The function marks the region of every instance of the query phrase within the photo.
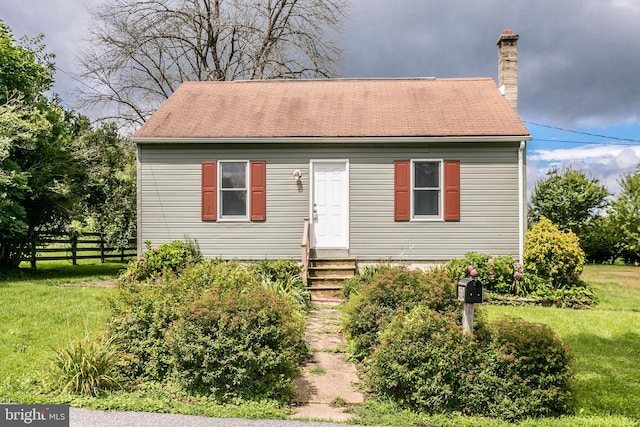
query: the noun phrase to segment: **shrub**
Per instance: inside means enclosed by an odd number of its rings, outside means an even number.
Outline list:
[[[353,295],[359,294],[361,288],[371,283],[375,275],[383,271],[391,269],[391,264],[378,264],[376,265],[370,265],[366,266],[355,274],[354,276],[343,281],[342,288],[342,296],[346,301]]]
[[[264,286],[277,292],[291,303],[296,310],[303,314],[308,312],[312,308],[311,297],[306,285],[302,280],[300,264],[292,260],[265,260],[249,265],[249,272]]]
[[[496,257],[489,255],[483,255],[476,252],[471,252],[466,254],[464,259],[460,260],[452,260],[444,268],[448,276],[456,281],[465,277],[473,277],[481,281],[487,291],[491,291],[498,294],[517,295],[523,295],[530,291],[523,280],[524,277],[521,265],[510,256]]]
[[[424,306],[417,306],[407,314],[400,314],[394,318],[381,335],[379,345],[372,355],[370,365],[366,376],[368,385],[380,396],[391,398],[408,407],[433,413],[455,410],[460,410],[463,398],[468,392],[464,382],[464,372],[481,363],[482,355],[473,339],[463,334],[453,315],[438,313]]]
[[[68,347],[63,347],[54,352],[52,365],[50,370],[53,381],[58,391],[87,396],[98,396],[102,391],[118,388],[120,384],[118,371],[116,365],[119,356],[109,340],[96,340],[86,337],[80,341],[70,342]]]
[[[562,415],[569,412],[571,399],[569,388],[572,372],[570,366],[572,356],[569,348],[550,328],[545,325],[507,318],[495,322],[491,349],[495,356],[495,377],[502,379],[502,387],[496,390],[489,409],[490,415],[512,420],[528,417],[541,417]]]
[[[195,264],[201,260],[202,256],[196,241],[188,240],[185,242],[176,241],[169,243],[162,243],[158,248],[148,249],[144,254],[140,254],[136,259],[131,261],[126,269],[120,276],[121,281],[131,282],[149,280],[154,280],[162,274],[163,270],[176,273],[179,272],[187,266]]]
[[[539,222],[532,226],[525,235],[524,258],[526,271],[542,278],[551,280],[555,288],[570,287],[575,283],[584,266],[584,253],[580,247],[578,238],[572,231],[562,232],[546,218],[542,217]]]
[[[181,317],[170,329],[167,338],[173,359],[175,377],[183,388],[193,393],[213,394],[218,400],[273,398],[287,401],[293,393],[292,379],[300,374],[299,364],[307,349],[304,339],[304,319],[295,315],[288,303],[274,291],[248,282],[240,286],[209,289],[202,298],[184,307]]]
[[[233,287],[238,283],[247,283],[250,279],[250,275],[235,262],[222,262],[214,260],[203,260],[200,264],[184,269],[180,276],[167,272],[151,283],[121,282],[115,295],[108,299],[111,314],[107,326],[108,333],[114,343],[122,353],[128,355],[121,367],[124,375],[129,378],[144,378],[156,380],[163,380],[171,367],[169,351],[165,338],[166,331],[173,322],[178,319],[180,307],[184,304],[198,299],[206,289]]]
[[[391,399],[410,409],[432,413],[458,411],[464,414],[496,417],[513,421],[528,417],[556,416],[569,413],[571,397],[569,386],[571,375],[570,363],[572,358],[568,347],[547,326],[513,319],[504,319],[497,322],[488,330],[484,328],[473,337],[463,335],[454,315],[435,312],[424,306],[417,306],[407,314],[398,314],[384,329],[379,343],[365,367],[367,384],[378,396]]]
[[[370,355],[377,341],[378,335],[390,321],[397,311],[406,312],[417,305],[422,304],[436,311],[443,312],[455,310],[459,303],[454,299],[455,293],[453,283],[442,270],[436,269],[426,272],[419,270],[410,271],[403,267],[391,267],[376,274],[370,284],[362,288],[358,294],[350,298],[343,310],[343,327],[346,333],[353,356],[360,361]]]

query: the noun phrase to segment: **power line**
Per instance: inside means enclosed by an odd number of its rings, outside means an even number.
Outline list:
[[[630,142],[640,144],[640,140],[636,139],[628,138],[623,138],[607,135],[598,134],[570,129],[563,128],[561,127],[543,124],[527,121],[525,120],[524,122],[531,125],[538,126],[555,130],[593,137],[624,142]],[[587,144],[588,142],[581,142],[575,141],[575,143],[582,143]],[[566,142],[570,143],[573,141],[556,141],[559,142]],[[600,142],[602,144],[606,144],[609,142]],[[589,142],[591,143],[598,144],[599,142]]]
[[[593,145],[605,145],[626,146],[636,146],[639,144],[637,143],[611,142],[612,141],[575,141],[569,140],[547,139],[543,139],[534,137],[532,143],[533,141],[542,142],[546,142],[563,143],[570,144]]]

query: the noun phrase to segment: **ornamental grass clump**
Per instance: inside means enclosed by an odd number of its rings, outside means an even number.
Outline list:
[[[104,391],[119,388],[121,383],[117,365],[119,358],[118,352],[109,340],[97,340],[86,336],[83,340],[73,341],[66,347],[62,347],[54,352],[53,359],[50,370],[52,380],[58,392],[94,397],[98,396]]]

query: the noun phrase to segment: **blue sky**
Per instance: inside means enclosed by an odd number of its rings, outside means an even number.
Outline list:
[[[528,121],[526,124],[533,137],[532,141],[528,143],[527,150],[528,184],[529,192],[533,189],[537,180],[543,178],[546,171],[554,167],[561,169],[569,167],[586,171],[590,175],[599,179],[608,189],[611,193],[615,193],[619,190],[618,179],[623,175],[634,171],[640,162],[640,124],[623,124],[594,128],[583,128],[571,129],[581,133],[560,130],[538,125]]]
[[[640,0],[481,0],[349,0],[340,32],[332,35],[343,51],[340,69],[341,77],[497,77],[497,37],[507,28],[518,34],[519,96],[518,111],[534,138],[527,150],[529,191],[548,168],[553,166],[581,168],[600,180],[613,192],[617,191],[617,179],[623,174],[634,170],[640,159]],[[58,71],[54,90],[68,107],[77,108],[76,95],[83,85],[74,77],[79,71],[77,57],[86,44],[92,22],[90,10],[100,3],[113,3],[114,0],[23,0],[0,2],[0,18],[13,29],[15,36],[44,34],[48,50],[55,53]],[[596,137],[538,126],[532,123],[604,136]]]

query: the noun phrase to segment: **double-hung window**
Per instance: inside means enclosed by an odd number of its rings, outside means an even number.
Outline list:
[[[239,161],[219,160],[207,160],[202,162],[201,168],[201,220],[206,221],[229,220],[260,222],[266,221],[266,162],[262,160]]]
[[[442,219],[442,161],[422,160],[413,160],[412,163],[412,219]]]
[[[249,191],[249,170],[247,161],[219,161],[219,180],[220,184],[219,191],[219,207],[221,219],[237,219],[244,220],[248,219],[249,206],[249,199],[248,195]]]

